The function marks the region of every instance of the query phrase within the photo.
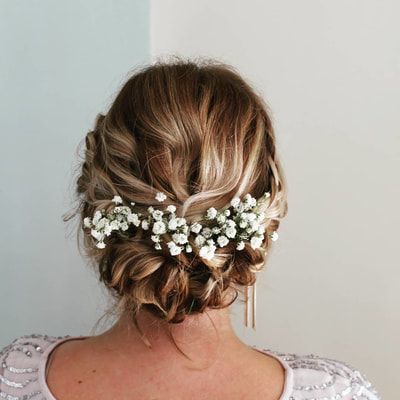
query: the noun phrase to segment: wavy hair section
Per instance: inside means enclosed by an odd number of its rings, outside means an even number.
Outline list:
[[[187,60],[175,58],[168,61],[157,61],[138,70],[129,77],[117,94],[107,113],[97,115],[93,129],[85,136],[85,151],[76,182],[77,207],[63,221],[79,216],[78,236],[82,234],[83,219],[101,208],[109,209],[112,205],[111,200],[116,193],[145,211],[150,205],[157,206],[154,193],[161,191],[168,195],[162,206],[172,204],[177,207],[176,213],[190,221],[200,220],[209,207],[221,208],[227,205],[233,197],[250,193],[257,198],[267,191],[271,193],[270,202],[265,209],[267,234],[277,230],[281,219],[287,214],[286,186],[285,179],[277,154],[275,136],[267,107],[263,100],[233,67],[212,59]],[[266,235],[263,248],[254,250],[248,245],[241,251],[237,251],[233,243],[217,250],[215,259],[208,261],[200,258],[195,247],[193,253],[170,256],[168,249],[155,250],[149,233],[139,230],[131,237],[110,236],[109,244],[102,250],[96,248],[90,235],[84,234],[82,242],[85,254],[98,269],[99,277],[118,302],[118,308],[131,314],[133,322],[142,307],[166,322],[179,323],[189,314],[204,312],[208,308],[226,308],[237,298],[240,287],[254,284],[257,272],[264,267],[269,252],[270,240]],[[228,290],[235,293],[233,299],[227,296]]]

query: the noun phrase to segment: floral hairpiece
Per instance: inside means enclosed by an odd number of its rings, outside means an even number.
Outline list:
[[[123,200],[117,194],[111,201],[117,205],[107,215],[104,209],[95,211],[93,218],[85,217],[83,221],[84,227],[90,229],[90,233],[97,241],[96,246],[102,250],[106,245],[104,239],[114,231],[127,231],[131,225],[139,229],[152,231],[151,239],[154,243],[154,249],[162,250],[162,235],[168,233],[173,238],[166,243],[171,255],[178,255],[183,251],[189,253],[193,251],[192,246],[189,242],[189,237],[192,233],[196,235],[192,242],[198,247],[200,257],[208,260],[212,259],[218,246],[224,248],[231,240],[236,242],[236,250],[244,250],[246,241],[254,249],[260,248],[264,239],[265,229],[261,224],[266,214],[259,209],[260,204],[270,197],[270,193],[266,192],[258,201],[249,194],[245,195],[242,201],[238,196],[232,199],[229,207],[219,211],[213,207],[208,209],[204,218],[208,224],[202,225],[199,221],[188,224],[185,218],[175,216],[176,209],[175,205],[169,205],[163,210],[158,210],[151,206],[147,208],[148,213],[133,212],[131,207],[123,205]],[[163,202],[167,197],[163,192],[157,192],[155,198],[158,202]],[[275,231],[268,236],[275,242],[278,238],[278,233]],[[129,204],[135,206],[134,201]]]

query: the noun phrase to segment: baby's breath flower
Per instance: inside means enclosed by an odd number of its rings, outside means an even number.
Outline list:
[[[94,213],[94,216],[92,221],[93,225],[96,225],[98,222],[102,217],[102,212],[98,210]]]
[[[274,241],[278,240],[278,233],[279,232],[276,231],[272,232],[272,234],[270,234],[270,237],[272,241]]]
[[[106,226],[104,228],[104,234],[107,236],[109,236],[111,233],[113,229],[112,228],[111,224],[107,222]]]
[[[167,228],[164,222],[160,221],[156,221],[153,225],[153,229],[152,229],[155,234],[161,234],[166,233],[167,229]]]
[[[200,223],[196,222],[195,221],[192,225],[191,223],[190,230],[195,233],[199,233],[201,231],[202,227],[202,225]]]
[[[223,223],[225,222],[227,218],[224,214],[221,214],[217,216],[217,220],[219,223]]]
[[[202,234],[206,239],[211,238],[212,234],[212,232],[210,228],[208,227],[204,227],[202,230]]]
[[[121,228],[124,232],[125,231],[129,228],[129,226],[124,220],[121,224]]]
[[[151,235],[151,240],[154,242],[160,242],[160,236],[158,235]]]
[[[162,202],[168,197],[162,192],[157,192],[155,198],[157,200],[160,202]]]
[[[144,230],[148,230],[149,228],[149,221],[147,220],[142,220],[141,225],[142,229]]]
[[[140,220],[137,214],[135,213],[131,213],[127,215],[127,221],[137,227],[140,225]]]
[[[176,230],[178,226],[178,222],[177,218],[171,218],[168,222],[168,229],[172,231]]]
[[[121,197],[117,195],[115,195],[112,200],[112,202],[114,202],[116,204],[121,204],[123,203]]]
[[[170,212],[170,213],[174,213],[176,210],[176,206],[172,205],[168,205],[170,206],[167,206],[166,210]]]
[[[83,219],[83,223],[86,228],[91,228],[92,224],[91,222],[91,218],[90,217],[86,217]]]
[[[229,240],[226,236],[222,235],[217,238],[217,241],[220,247],[222,247],[226,246],[229,242]]]
[[[232,207],[237,208],[239,206],[240,202],[241,202],[239,197],[234,197],[231,201],[230,203]]]
[[[242,241],[241,241],[237,243],[236,249],[239,250],[243,250],[245,247],[245,243]]]
[[[163,211],[159,210],[156,210],[152,212],[152,215],[155,220],[161,220],[163,216]]]
[[[182,251],[183,248],[181,246],[177,246],[175,242],[173,241],[169,241],[167,244],[168,247],[170,251],[170,254],[174,256],[175,255],[179,255]]]
[[[104,234],[99,231],[95,229],[91,229],[91,234],[93,237],[99,241],[100,241],[104,238]]]
[[[195,243],[197,247],[199,247],[203,245],[206,241],[206,239],[203,235],[199,234],[199,236],[198,234],[194,240]]]
[[[235,197],[230,201],[231,209],[224,209],[219,212],[216,208],[210,206],[203,218],[212,222],[205,227],[199,222],[188,223],[184,217],[175,217],[176,205],[169,205],[162,211],[151,206],[147,208],[148,215],[144,215],[139,212],[132,212],[132,207],[124,206],[121,196],[115,195],[111,201],[117,205],[107,214],[105,209],[98,210],[94,213],[93,218],[87,217],[83,218],[83,227],[90,229],[91,234],[97,241],[96,246],[103,249],[106,245],[103,240],[114,231],[127,231],[130,224],[152,232],[151,239],[154,243],[154,249],[162,250],[161,241],[161,234],[170,233],[173,237],[167,244],[171,255],[177,255],[184,251],[188,253],[194,251],[188,237],[193,233],[197,235],[194,239],[194,244],[198,247],[200,256],[206,259],[210,259],[214,256],[217,246],[222,247],[227,246],[231,240],[236,241],[236,250],[244,250],[245,242],[249,242],[253,249],[261,247],[264,239],[265,228],[262,224],[266,216],[265,211],[259,211],[258,204],[270,196],[270,192],[265,192],[262,197],[257,200],[248,193],[244,196],[242,201],[239,197]],[[167,197],[163,192],[157,192],[155,198],[162,203]],[[278,240],[278,234],[275,230],[268,237],[273,241]],[[130,202],[131,206],[135,206],[135,202]],[[170,214],[165,216],[164,211]]]
[[[214,256],[216,248],[213,241],[211,240],[207,240],[207,245],[202,246],[200,249],[199,253],[200,257],[204,258],[208,260],[211,260]]]
[[[252,236],[251,241],[250,239],[250,244],[253,249],[257,249],[257,248],[261,247],[263,239],[262,237],[258,236]]]
[[[178,227],[182,226],[186,224],[186,219],[182,217],[175,218],[177,219],[177,225]]]
[[[246,228],[248,224],[246,220],[241,220],[239,223],[239,227],[244,228]]]
[[[218,212],[217,211],[214,207],[212,207],[207,210],[206,218],[211,220],[215,218],[216,217]]]
[[[184,244],[188,242],[188,239],[186,235],[184,234],[178,233],[176,233],[172,235],[173,240],[177,243],[180,244]]]

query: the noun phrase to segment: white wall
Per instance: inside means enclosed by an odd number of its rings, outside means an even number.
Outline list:
[[[289,183],[289,213],[280,230],[280,240],[276,243],[269,263],[258,284],[258,315],[256,333],[246,332],[242,325],[242,309],[236,306],[235,327],[248,342],[285,351],[304,353],[310,352],[347,361],[360,369],[373,381],[384,398],[396,398],[400,353],[399,229],[400,113],[400,26],[398,22],[400,3],[388,0],[284,1],[192,0],[153,0],[151,4],[151,51],[154,58],[171,53],[188,56],[210,56],[231,63],[261,91],[272,109],[278,138],[278,144]]]
[[[73,170],[78,162],[75,152],[78,145],[92,126],[96,114],[104,110],[130,69],[148,60],[148,2],[140,0],[62,1],[47,0],[33,1],[13,0],[1,1],[0,24],[0,45],[1,49],[0,74],[1,141],[0,150],[1,191],[0,198],[1,213],[0,248],[0,349],[17,336],[33,333],[46,333],[50,335],[87,334],[103,312],[104,300],[101,287],[78,253],[72,224],[64,226],[61,215],[69,209],[73,190]]]

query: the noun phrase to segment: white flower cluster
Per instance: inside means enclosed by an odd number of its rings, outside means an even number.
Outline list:
[[[158,210],[151,206],[147,208],[148,213],[145,215],[133,212],[130,206],[124,206],[120,196],[115,196],[112,200],[116,205],[111,212],[106,214],[104,209],[96,211],[93,218],[86,217],[83,222],[85,228],[91,229],[91,234],[97,241],[96,246],[101,249],[105,247],[104,239],[114,231],[127,231],[131,225],[137,228],[151,231],[151,239],[154,243],[154,249],[162,250],[162,235],[168,234],[171,239],[166,244],[171,255],[178,255],[183,251],[189,253],[193,251],[192,243],[198,248],[200,257],[209,260],[213,258],[218,247],[224,247],[231,241],[236,241],[236,250],[243,250],[247,241],[254,250],[261,247],[264,239],[265,229],[262,224],[266,214],[258,210],[258,206],[269,197],[270,193],[266,192],[258,201],[249,194],[245,195],[242,201],[238,196],[232,199],[228,208],[219,211],[213,207],[209,208],[205,216],[206,223],[195,222],[188,224],[185,218],[176,216],[176,208],[173,204],[168,206],[163,210]],[[162,203],[167,197],[163,192],[157,192],[155,199]],[[274,241],[278,239],[278,235],[275,230],[269,237]],[[129,203],[134,206],[134,202]]]

